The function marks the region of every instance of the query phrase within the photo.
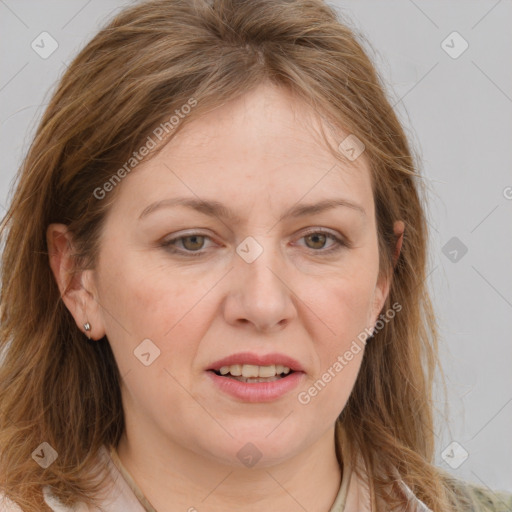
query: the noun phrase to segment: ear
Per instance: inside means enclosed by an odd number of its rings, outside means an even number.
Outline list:
[[[96,299],[97,293],[93,278],[93,270],[86,270],[76,271],[72,236],[65,224],[52,224],[48,226],[46,235],[49,254],[49,262],[63,301],[75,320],[78,327],[86,336],[92,339],[101,339],[105,334],[103,322],[99,304]],[[92,329],[86,333],[84,326],[88,321]]]
[[[394,224],[394,233],[396,241],[395,250],[393,256],[393,265],[396,266],[401,250],[403,242],[405,227],[404,221],[396,221]]]
[[[377,282],[374,294],[372,307],[370,327],[371,331],[377,320],[378,316],[383,308],[389,293],[392,277],[392,273],[387,272],[383,275],[380,275]],[[402,248],[405,226],[404,221],[395,221],[394,225],[395,247],[393,251],[393,268],[395,267]]]

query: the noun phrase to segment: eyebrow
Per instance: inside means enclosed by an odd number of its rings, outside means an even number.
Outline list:
[[[238,223],[241,219],[239,215],[223,204],[215,200],[209,200],[187,197],[176,197],[162,200],[152,203],[143,210],[139,217],[140,220],[158,210],[165,208],[171,208],[177,206],[184,206],[205,214]],[[328,199],[312,204],[297,204],[288,209],[280,218],[279,221],[289,218],[293,218],[316,214],[338,207],[346,207],[354,210],[363,216],[366,216],[366,212],[362,206],[346,199],[340,198]]]

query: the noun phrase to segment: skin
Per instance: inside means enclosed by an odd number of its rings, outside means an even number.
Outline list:
[[[63,224],[53,224],[47,229],[51,265],[65,303],[81,330],[86,320],[92,325],[91,338],[98,340],[107,335],[120,370],[126,430],[118,448],[119,457],[158,512],[247,510],[328,512],[338,492],[342,474],[335,455],[334,422],[346,404],[356,379],[364,351],[360,351],[306,406],[298,401],[297,394],[308,389],[349,347],[358,334],[375,324],[389,290],[389,280],[378,275],[379,258],[374,206],[369,170],[364,154],[353,162],[339,163],[319,137],[319,121],[307,107],[285,90],[264,84],[247,95],[189,123],[156,157],[140,164],[120,185],[105,224],[97,268],[83,271],[65,294],[71,263],[72,239]],[[204,372],[210,363],[239,351],[280,352],[299,360],[306,372],[300,387],[273,402],[246,403],[219,392]],[[140,213],[154,202],[178,196],[218,200],[236,212],[238,221],[211,216],[181,206],[158,209],[139,220]],[[288,208],[329,198],[343,198],[360,206],[364,213],[349,207],[338,207],[308,216],[278,220]],[[263,252],[253,263],[247,263],[234,250],[249,235],[263,247]],[[147,367],[133,353],[142,340],[150,338],[161,354]],[[172,254],[162,242],[194,231],[208,238],[183,239],[174,246],[185,252],[206,251],[201,257]],[[250,441],[262,455],[255,467],[247,468],[236,455]],[[327,254],[326,250],[337,246],[334,240],[306,236],[311,228],[322,229],[351,243]],[[395,234],[403,233],[403,223],[396,221]],[[340,132],[334,140],[340,142],[348,134]]]

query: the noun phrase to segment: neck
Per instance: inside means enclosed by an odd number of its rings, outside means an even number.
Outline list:
[[[247,512],[259,512],[262,508],[269,512],[287,511],[292,512],[329,512],[339,490],[342,476],[335,449],[334,426],[312,445],[295,456],[277,464],[248,468],[225,464],[197,453],[158,435],[147,435],[146,429],[140,437],[137,431],[132,431],[128,422],[126,430],[121,439],[117,451],[121,461],[149,501],[158,512],[190,511],[196,512],[206,508],[211,512],[224,512],[228,510],[243,510]]]

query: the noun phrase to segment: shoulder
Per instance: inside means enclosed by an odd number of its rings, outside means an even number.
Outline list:
[[[480,511],[512,512],[512,494],[498,491],[494,491],[481,486],[471,485],[469,487],[469,492],[472,499],[478,508],[476,510]]]
[[[4,494],[0,493],[0,512],[23,512],[22,509],[11,500],[3,495]]]
[[[82,511],[81,507],[80,509],[72,508],[65,507],[59,503],[57,499],[52,496],[48,488],[43,488],[43,495],[45,503],[50,509],[53,512],[74,512],[75,510]],[[11,500],[0,493],[0,512],[23,512],[23,510],[15,503]]]
[[[49,488],[44,486],[43,491],[43,496],[45,504],[53,512],[89,512],[89,508],[83,503],[78,503],[73,507],[67,507],[61,504],[57,498],[53,496]],[[1,493],[0,494],[0,512],[24,512],[18,505]]]
[[[495,491],[486,487],[470,483],[463,480],[453,479],[450,483],[456,491],[460,498],[461,510],[469,512],[512,512],[512,493],[501,491]]]
[[[106,463],[107,474],[103,474],[111,485],[106,487],[106,495],[98,497],[100,502],[98,506],[94,505],[88,505],[83,502],[78,502],[70,507],[63,505],[47,485],[42,488],[44,502],[52,512],[142,512],[144,510],[117,468],[110,457],[109,449],[103,445],[99,453],[99,462],[102,466]],[[19,506],[0,492],[0,512],[25,512]]]

